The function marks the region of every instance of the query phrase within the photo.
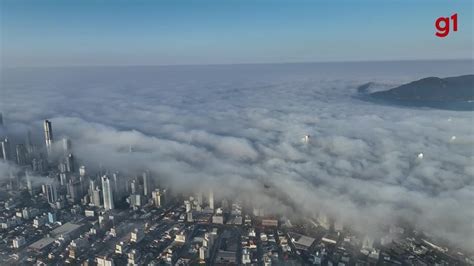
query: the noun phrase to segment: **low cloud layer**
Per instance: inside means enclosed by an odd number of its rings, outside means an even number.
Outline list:
[[[65,135],[72,139],[75,156],[91,169],[105,168],[131,174],[150,168],[158,179],[184,190],[196,187],[215,186],[219,195],[244,195],[274,211],[287,212],[291,210],[315,215],[321,211],[352,225],[362,232],[375,232],[380,225],[400,221],[409,222],[431,235],[442,238],[469,250],[474,246],[474,209],[474,185],[472,113],[419,108],[387,106],[361,101],[355,97],[357,86],[370,81],[395,85],[427,76],[445,76],[470,74],[472,61],[448,62],[270,65],[185,67],[145,67],[34,69],[11,69],[2,71],[0,110],[4,115],[9,134],[18,142],[23,141],[26,130],[31,129],[39,144],[42,138],[41,119],[51,119],[56,140]],[[311,136],[309,143],[303,143],[301,139],[306,133]],[[5,176],[8,171],[0,163],[0,175]],[[419,153],[425,154],[422,160],[416,159]]]

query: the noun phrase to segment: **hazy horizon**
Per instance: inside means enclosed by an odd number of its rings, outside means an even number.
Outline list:
[[[74,2],[55,0],[36,1],[32,0],[2,0],[0,4],[0,59],[2,65],[11,66],[44,65],[170,65],[301,62],[396,60],[420,60],[462,58],[472,58],[473,2],[468,0],[451,1],[433,0],[426,4],[426,0],[405,1],[379,1],[371,0],[349,1],[291,1],[287,0],[261,1],[224,1],[208,0],[196,2],[190,1],[126,1],[99,1],[87,0]],[[459,19],[459,30],[444,38],[436,37],[434,23],[437,17],[447,17],[457,12]]]
[[[318,64],[363,64],[398,63],[423,62],[461,62],[466,61],[474,63],[474,58],[448,58],[446,59],[412,59],[392,60],[350,61],[312,61],[278,62],[263,62],[241,63],[226,63],[204,64],[165,64],[161,65],[157,64],[131,65],[124,64],[108,65],[90,65],[86,64],[82,65],[32,65],[10,66],[4,66],[0,65],[0,69],[42,68],[74,68],[89,67],[93,68],[108,67],[201,67],[224,66],[267,65],[279,65]],[[474,67],[472,72],[474,73]]]

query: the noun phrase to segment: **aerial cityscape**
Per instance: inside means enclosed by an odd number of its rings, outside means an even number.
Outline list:
[[[0,265],[79,265],[83,266],[160,265],[321,265],[325,266],[420,265],[474,265],[474,85],[473,0],[419,0],[199,0],[0,0]]]
[[[1,264],[72,265],[193,265],[201,264],[226,265],[242,264],[247,265],[313,264],[318,265],[373,265],[377,264],[452,265],[472,264],[473,260],[459,250],[434,242],[429,236],[407,224],[392,224],[384,228],[384,235],[377,239],[353,230],[350,226],[321,212],[316,216],[290,218],[263,208],[248,198],[215,197],[214,187],[197,188],[187,193],[173,191],[166,183],[160,183],[147,168],[130,177],[107,168],[92,173],[86,165],[81,165],[74,155],[74,140],[66,138],[56,139],[51,121],[43,120],[44,145],[32,141],[31,135],[37,133],[28,131],[25,142],[12,146],[7,135],[3,136],[1,143],[2,161],[16,164],[16,170],[10,169],[9,178],[2,181],[1,217]],[[307,145],[312,138],[306,134],[301,141]],[[3,117],[0,113],[0,126],[5,127]],[[127,152],[134,152],[132,145]],[[420,161],[424,156],[417,155]]]

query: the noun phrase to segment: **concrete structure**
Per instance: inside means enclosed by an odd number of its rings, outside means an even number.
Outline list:
[[[144,237],[144,232],[143,230],[139,228],[135,228],[131,233],[131,236],[130,241],[136,243],[140,242]]]
[[[208,198],[209,204],[209,208],[213,210],[215,206],[214,205],[214,194],[212,188],[209,192],[209,200]]]
[[[104,175],[101,179],[102,179],[102,187],[104,207],[105,210],[110,210],[114,209],[114,204],[113,191],[110,180],[108,177],[109,176]]]
[[[10,148],[10,144],[8,138],[5,137],[0,143],[1,152],[1,156],[4,161],[7,161],[11,159]]]
[[[143,182],[143,195],[147,197],[149,197],[151,193],[152,189],[152,186],[151,175],[149,171],[147,171],[142,174]]]
[[[107,256],[97,256],[96,259],[97,266],[113,266],[115,265],[112,258],[111,258]]]
[[[62,141],[62,143],[64,154],[67,154],[71,152],[72,148],[71,141],[67,138],[63,138]]]
[[[82,166],[79,167],[79,174],[82,178],[83,177],[86,175],[86,167],[82,165]]]
[[[74,162],[74,156],[70,153],[69,153],[66,158],[66,171],[70,173],[74,172],[75,171]]]
[[[50,121],[48,120],[44,120],[44,130],[45,142],[48,154],[49,156],[52,150],[53,138],[52,125]]]
[[[18,165],[23,166],[27,164],[27,150],[24,144],[20,144],[16,145],[16,160]]]
[[[55,203],[58,199],[58,197],[57,188],[55,183],[51,183],[53,184],[49,184],[45,185],[46,190],[46,194],[48,202],[51,204]]]
[[[152,193],[152,196],[153,202],[155,206],[156,207],[160,207],[162,206],[161,193],[159,189],[155,189]]]
[[[12,242],[12,244],[13,248],[19,248],[26,244],[25,238],[23,236],[19,236],[19,237],[14,238]]]

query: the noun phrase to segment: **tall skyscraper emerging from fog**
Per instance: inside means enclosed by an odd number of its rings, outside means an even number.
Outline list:
[[[113,195],[113,191],[110,180],[108,176],[104,175],[102,178],[102,186],[103,198],[104,206],[105,210],[110,210],[114,209]]]
[[[26,139],[26,148],[28,152],[28,153],[33,154],[34,152],[34,147],[31,136],[31,131],[28,130],[27,132]]]
[[[75,171],[74,162],[74,156],[70,153],[69,153],[66,158],[66,168],[67,172],[71,172],[70,173]]]
[[[116,199],[120,199],[123,197],[124,191],[124,185],[125,184],[121,183],[121,179],[118,172],[112,174],[112,181],[114,192],[114,196]]]
[[[21,166],[26,165],[27,163],[27,150],[24,144],[17,144],[16,146],[16,150],[17,164]]]
[[[46,187],[46,191],[48,202],[51,204],[55,203],[58,199],[57,189],[55,184],[54,183],[52,184],[47,184]]]
[[[85,177],[86,173],[86,169],[84,165],[83,165],[79,167],[79,174],[81,177]]]
[[[209,207],[210,209],[214,209],[214,194],[212,189],[210,189],[209,194]]]
[[[62,141],[63,150],[65,154],[67,154],[71,152],[71,146],[72,148],[71,141],[67,138],[63,138]]]
[[[10,144],[8,138],[4,138],[0,143],[1,148],[0,153],[1,151],[2,158],[5,162],[6,161],[10,159]]]
[[[144,196],[150,196],[151,190],[152,190],[151,186],[150,173],[149,171],[145,171],[142,175],[143,181],[143,187],[144,191],[143,192]]]
[[[52,124],[51,123],[49,120],[45,120],[44,122],[44,126],[45,142],[48,154],[48,156],[51,152],[53,140]]]

